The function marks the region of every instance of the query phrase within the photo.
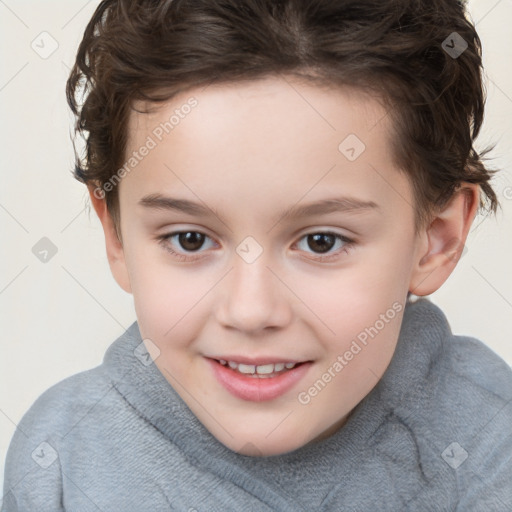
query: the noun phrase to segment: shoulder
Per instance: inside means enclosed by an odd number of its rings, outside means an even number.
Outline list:
[[[459,474],[458,484],[467,488],[458,505],[457,511],[470,510],[512,510],[512,369],[504,360],[478,339],[462,336],[453,336],[450,349],[450,366],[455,376],[461,378],[461,385],[466,386],[467,390],[465,394],[467,413],[463,415],[468,423],[472,422],[476,426],[466,438],[466,447],[462,453],[467,459],[467,468]]]
[[[4,491],[4,506],[9,510],[27,510],[40,505],[42,510],[61,510],[62,478],[59,456],[59,451],[63,440],[67,434],[86,412],[112,387],[101,366],[81,372],[64,379],[50,387],[39,396],[21,418],[10,442],[5,462]],[[16,492],[16,488],[23,489],[23,493]]]
[[[410,433],[418,459],[418,467],[427,482],[415,498],[418,505],[442,492],[449,494],[456,511],[477,510],[512,511],[512,369],[504,360],[481,341],[473,337],[453,334],[447,318],[439,307],[422,298],[409,306],[404,317],[403,333],[407,343],[402,343],[398,361],[394,368],[394,376],[400,384],[390,398],[393,412],[404,433]]]
[[[440,391],[444,398],[441,409],[441,415],[446,415],[444,419],[437,417],[438,422],[443,423],[445,435],[444,440],[446,446],[440,454],[456,479],[458,490],[463,489],[458,506],[457,511],[482,509],[497,510],[512,510],[512,369],[504,360],[481,341],[473,337],[452,335],[447,341],[445,348],[445,355],[442,359],[444,377],[441,381]]]
[[[96,403],[99,398],[113,386],[110,382],[101,365],[97,367],[75,374],[60,381],[49,388],[38,397],[23,416],[18,426],[17,432],[21,433],[22,429],[27,434],[35,433],[41,431],[51,431],[57,435],[65,433],[66,428],[70,427],[84,409]]]
[[[445,347],[449,356],[448,360],[449,368],[459,376],[467,381],[470,386],[483,390],[506,402],[512,400],[512,369],[503,359],[480,340],[467,336],[452,336]]]
[[[487,397],[491,402],[504,404],[512,400],[512,368],[496,353],[483,342],[475,337],[453,334],[448,318],[440,308],[429,300],[422,298],[408,305],[408,337],[421,339],[407,355],[407,364],[411,364],[411,359],[416,357],[415,365],[428,361],[428,368],[425,375],[427,383],[443,393],[439,398],[442,402],[443,395],[448,402],[457,394],[463,393],[472,402],[478,403],[480,398]],[[494,406],[486,400],[478,405],[484,408]]]

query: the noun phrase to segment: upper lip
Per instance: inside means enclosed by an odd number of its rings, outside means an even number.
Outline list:
[[[222,356],[208,356],[209,358],[217,360],[221,360],[230,361],[238,363],[257,366],[269,364],[284,363],[293,363],[297,364],[307,362],[309,361],[303,360],[299,361],[292,358],[286,358],[271,356],[263,356],[254,358],[250,358],[245,356],[239,355],[224,355]]]

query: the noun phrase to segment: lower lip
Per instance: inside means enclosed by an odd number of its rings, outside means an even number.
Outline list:
[[[225,389],[238,398],[249,401],[260,402],[274,399],[284,394],[302,379],[309,369],[312,364],[311,362],[303,363],[296,367],[286,371],[278,376],[269,378],[263,378],[246,376],[226,366],[221,365],[218,361],[208,358],[208,360],[218,381],[223,385]]]

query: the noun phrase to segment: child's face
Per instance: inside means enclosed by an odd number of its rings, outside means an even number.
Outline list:
[[[407,291],[412,288],[413,268],[425,247],[423,238],[414,236],[413,195],[408,179],[393,166],[390,150],[388,117],[380,103],[353,92],[318,89],[292,80],[272,79],[241,85],[211,86],[181,94],[152,114],[132,113],[127,158],[137,151],[137,162],[119,184],[121,224],[126,290],[133,293],[140,332],[161,350],[154,363],[198,418],[215,437],[231,449],[242,453],[271,455],[291,451],[314,440],[327,437],[343,424],[350,411],[370,392],[388,366],[397,342]],[[283,211],[338,197],[376,203],[374,207],[284,216]],[[262,363],[308,362],[274,377],[245,376],[218,363],[222,359],[249,364],[262,362],[261,372],[277,370]],[[156,195],[197,204],[184,210],[143,206],[143,198]],[[172,130],[161,128],[174,113]],[[345,241],[327,232],[354,240],[352,247]],[[187,236],[170,236],[180,231],[191,233]],[[169,234],[167,242],[158,239]]]

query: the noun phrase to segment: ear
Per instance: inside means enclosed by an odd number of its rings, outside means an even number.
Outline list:
[[[128,293],[132,293],[128,270],[126,265],[123,245],[118,236],[116,231],[114,222],[107,208],[103,190],[90,183],[88,187],[91,202],[100,220],[103,227],[105,238],[107,256],[110,268],[114,278],[121,288]]]
[[[468,233],[477,211],[480,199],[480,185],[464,182],[445,208],[436,214],[429,226],[421,235],[421,242],[418,246],[417,256],[411,277],[409,291],[414,294],[420,296],[428,295],[440,288],[450,275],[460,259]]]

